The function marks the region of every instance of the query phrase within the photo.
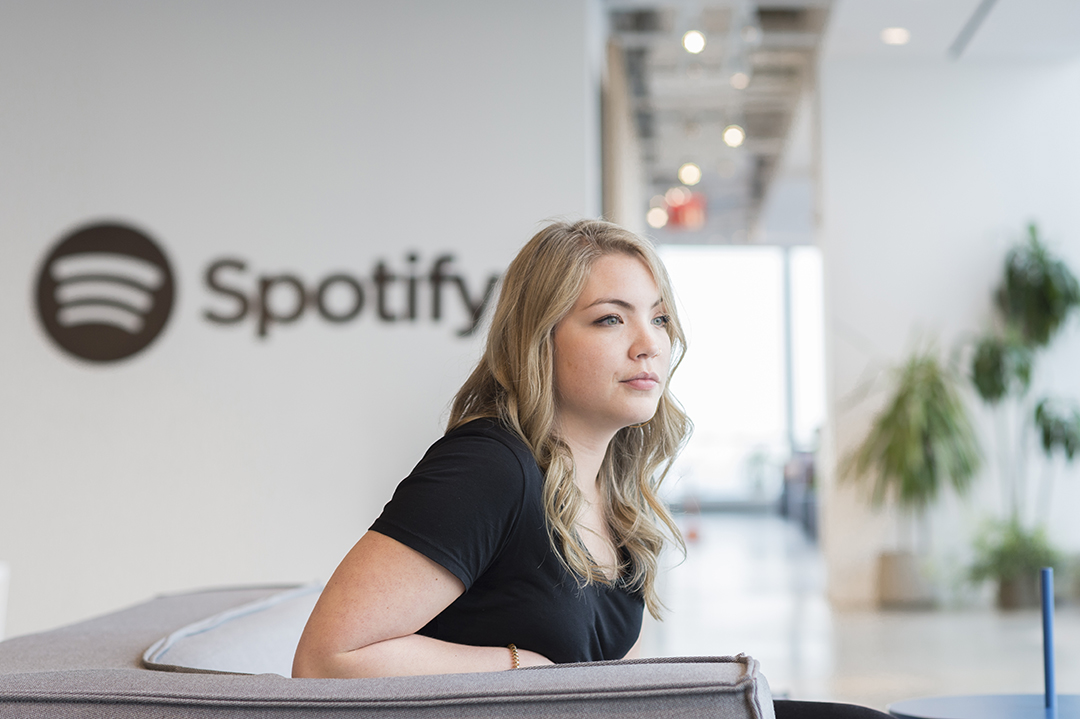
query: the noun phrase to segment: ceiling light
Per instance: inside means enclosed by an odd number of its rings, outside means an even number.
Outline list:
[[[682,40],[684,48],[691,54],[697,54],[703,51],[706,43],[705,37],[700,31],[692,30],[685,33]]]
[[[646,216],[647,223],[653,228],[658,229],[664,227],[668,221],[668,214],[666,210],[660,207],[653,207],[648,212]]]
[[[898,27],[893,27],[882,30],[881,35],[881,39],[885,44],[894,45],[904,45],[908,43],[910,39],[910,33],[906,28]]]
[[[730,83],[732,87],[738,90],[743,90],[748,87],[750,80],[748,74],[741,72],[734,72],[730,78]]]
[[[676,207],[684,204],[689,201],[691,194],[688,190],[682,187],[671,187],[665,194],[665,199],[668,205],[672,207]]]
[[[696,185],[702,179],[702,172],[699,166],[691,162],[687,162],[680,166],[677,175],[679,180],[686,185]]]
[[[739,147],[745,139],[746,135],[744,130],[738,125],[733,124],[728,126],[724,129],[722,137],[725,143],[731,147]]]

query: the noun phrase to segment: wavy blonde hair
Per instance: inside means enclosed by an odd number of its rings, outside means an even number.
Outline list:
[[[556,222],[544,228],[524,246],[505,273],[483,356],[453,401],[447,431],[480,417],[493,417],[512,429],[527,443],[544,475],[544,505],[551,545],[566,567],[586,584],[612,584],[580,540],[576,527],[585,502],[574,480],[575,468],[570,448],[556,433],[557,400],[554,385],[553,329],[571,310],[583,290],[596,259],[609,254],[623,254],[638,258],[650,269],[670,320],[666,326],[673,345],[669,377],[681,360],[687,342],[675,312],[675,304],[667,272],[650,243],[619,226],[599,220],[584,220],[572,223]],[[685,546],[680,533],[657,491],[692,426],[666,384],[655,414],[647,424],[619,429],[608,448],[599,475],[608,528],[623,560],[618,576],[633,590],[640,592],[650,613],[658,619],[662,606],[656,592],[659,557],[666,540],[665,529],[684,552]]]

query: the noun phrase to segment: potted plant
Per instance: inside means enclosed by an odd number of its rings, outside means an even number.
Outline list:
[[[976,540],[977,562],[971,567],[970,574],[974,581],[997,580],[997,602],[999,607],[1007,609],[1038,606],[1039,601],[1038,574],[1039,568],[1060,565],[1060,554],[1049,544],[1044,527],[1028,528],[1016,519],[990,521]]]
[[[925,512],[936,500],[945,487],[950,486],[961,495],[967,491],[979,467],[981,454],[966,406],[960,394],[958,374],[941,363],[933,349],[914,353],[904,365],[893,371],[893,394],[883,410],[876,416],[866,437],[854,452],[846,458],[841,468],[841,477],[868,485],[871,504],[877,509],[891,501],[900,512],[899,521],[911,531],[900,533],[908,541],[896,551],[882,553],[879,558],[879,604],[888,607],[907,607],[932,603],[932,595],[919,569],[919,557],[914,546],[914,535],[919,528],[925,533]]]
[[[976,541],[976,560],[969,574],[974,581],[994,580],[998,582],[998,605],[1004,609],[1037,604],[1036,580],[1039,568],[1059,564],[1059,555],[1049,543],[1045,529],[1053,483],[1054,456],[1059,452],[1070,463],[1080,446],[1080,412],[1072,404],[1047,398],[1031,403],[1028,396],[1037,351],[1046,348],[1080,302],[1080,285],[1066,264],[1052,256],[1040,240],[1035,225],[1028,226],[1028,241],[1012,249],[1006,257],[1003,283],[995,295],[1001,329],[989,333],[978,342],[972,359],[971,380],[979,396],[990,406],[994,414],[1000,476],[1004,495],[1005,517],[987,525]],[[1046,462],[1035,512],[1027,512],[1027,450],[1031,432],[1038,432]]]

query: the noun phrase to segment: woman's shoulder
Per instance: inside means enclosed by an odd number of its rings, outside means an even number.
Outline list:
[[[479,461],[512,461],[528,474],[538,470],[535,459],[527,445],[519,435],[496,418],[482,417],[467,422],[449,430],[429,451],[441,454],[448,452],[469,454]]]
[[[477,420],[455,428],[434,443],[409,475],[400,482],[392,498],[371,528],[421,553],[449,570],[469,588],[500,552],[524,516],[530,519],[542,479],[526,447],[513,433],[493,421]]]
[[[406,481],[412,483],[439,484],[454,488],[454,492],[465,491],[498,495],[514,495],[519,502],[523,492],[530,493],[543,484],[543,476],[530,450],[517,434],[494,418],[480,418],[453,428],[429,447]]]
[[[465,422],[447,430],[444,437],[469,436],[488,436],[503,441],[508,440],[524,445],[524,443],[516,433],[496,417],[479,417]]]

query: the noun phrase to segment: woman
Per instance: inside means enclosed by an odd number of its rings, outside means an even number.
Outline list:
[[[644,607],[657,617],[656,573],[666,531],[681,545],[680,534],[655,491],[689,429],[689,422],[668,391],[668,382],[685,346],[666,272],[651,246],[630,232],[600,220],[549,225],[528,242],[508,268],[482,360],[454,399],[447,431],[399,487],[382,515],[347,555],[327,585],[305,628],[294,662],[294,676],[351,677],[491,671],[546,664],[636,656]]]

